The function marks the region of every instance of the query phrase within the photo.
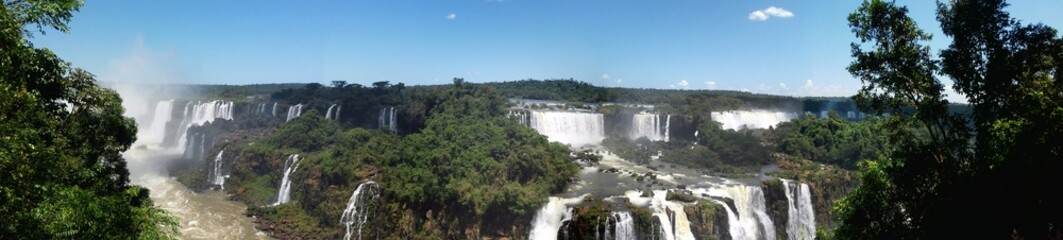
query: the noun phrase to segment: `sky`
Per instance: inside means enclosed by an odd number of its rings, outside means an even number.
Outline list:
[[[379,81],[401,82],[410,85],[443,84],[458,76],[472,82],[570,78],[600,86],[673,89],[721,89],[796,96],[848,96],[856,93],[861,84],[844,69],[852,61],[849,44],[855,40],[845,20],[861,1],[727,0],[674,0],[651,1],[619,0],[446,0],[405,1],[377,0],[337,1],[137,1],[99,0],[87,2],[72,19],[69,33],[50,32],[32,39],[35,46],[48,48],[73,65],[91,71],[102,81],[157,83],[231,84],[328,82],[339,80],[366,85]],[[1063,19],[1056,13],[1063,8],[1063,1],[1053,0],[1012,1],[1006,10],[1025,23],[1042,23],[1063,30]],[[934,0],[902,1],[921,28],[935,36],[930,45],[935,53],[949,44],[934,17]],[[949,100],[963,101],[962,96],[952,93]],[[941,79],[950,87],[952,81]]]

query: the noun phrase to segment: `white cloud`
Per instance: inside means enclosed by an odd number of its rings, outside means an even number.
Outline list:
[[[676,84],[678,87],[684,89],[688,87],[689,83],[686,79],[684,79],[682,80]]]
[[[455,13],[451,13],[449,14],[444,18],[448,20],[453,20],[457,18],[457,15]]]
[[[764,10],[763,11],[769,15],[774,17],[785,18],[789,18],[794,16],[795,15],[791,12],[787,10],[773,6],[770,6],[770,7]]]
[[[616,82],[618,85],[622,83],[623,81],[623,79],[617,79]]]
[[[787,89],[787,85],[784,83],[779,83],[779,85],[782,89],[786,90],[784,89]]]
[[[811,79],[807,79],[803,87],[804,90],[807,91],[811,90],[814,86],[814,84],[812,80]]]
[[[767,8],[762,10],[757,10],[752,12],[748,15],[748,19],[752,21],[765,21],[772,17],[781,18],[790,18],[796,16],[792,12],[775,6],[771,6]]]
[[[606,80],[610,79],[610,76],[607,74],[603,74],[601,77],[601,79]]]
[[[754,21],[764,21],[768,19],[768,17],[763,11],[759,10],[753,12],[748,15],[748,19]]]
[[[716,82],[714,81],[707,81],[705,82],[706,88],[711,89],[715,89],[716,87]]]

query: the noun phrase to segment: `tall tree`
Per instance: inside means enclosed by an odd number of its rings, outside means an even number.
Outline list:
[[[121,100],[115,92],[98,86],[92,74],[80,69],[75,69],[47,49],[34,48],[28,40],[34,32],[26,28],[34,25],[41,35],[47,26],[64,33],[67,29],[66,22],[81,5],[80,1],[19,1],[2,1],[0,8],[0,137],[0,192],[0,239],[116,238],[171,238],[176,230],[176,221],[162,210],[154,207],[146,189],[128,185],[128,171],[121,154],[135,140],[136,122],[122,116]]]
[[[970,194],[980,190],[995,193],[984,199],[997,205],[984,213],[989,217],[971,224],[995,236],[1012,234],[1028,238],[1063,238],[1058,225],[1063,224],[1063,198],[1043,189],[1057,189],[1061,187],[1055,176],[1063,169],[1063,105],[1063,84],[1059,81],[1063,67],[1063,41],[1056,30],[1040,24],[1025,25],[1013,18],[1003,9],[1009,5],[1002,0],[984,0],[974,1],[959,0],[938,4],[938,18],[944,33],[952,38],[951,44],[941,52],[942,72],[956,82],[954,89],[967,97],[974,110],[972,121],[975,131],[975,143],[977,150],[973,166],[979,174],[971,181]]]
[[[952,1],[938,4],[938,17],[945,34],[953,38],[953,43],[941,53],[941,62],[935,62],[925,44],[930,38],[907,15],[907,9],[890,1],[867,0],[849,17],[850,25],[860,42],[852,44],[854,61],[848,70],[865,84],[855,99],[864,107],[880,113],[889,113],[887,129],[893,148],[888,157],[864,162],[861,166],[861,185],[833,209],[842,224],[835,233],[840,238],[880,239],[927,238],[1059,238],[1060,201],[1042,189],[1056,189],[1060,185],[1050,177],[1061,170],[1059,162],[1063,149],[1058,143],[1063,141],[1063,92],[1058,81],[1063,45],[1053,29],[1040,25],[1021,26],[1002,9],[1008,5],[1002,1]],[[947,114],[942,85],[933,76],[939,72],[953,79],[957,91],[966,95],[975,110],[970,117]]]

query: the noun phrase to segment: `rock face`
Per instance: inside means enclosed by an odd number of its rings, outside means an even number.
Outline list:
[[[728,220],[726,216],[727,212],[722,206],[706,201],[699,201],[696,205],[684,207],[684,209],[690,221],[692,229],[697,239],[708,239],[725,240],[732,239],[729,232]]]

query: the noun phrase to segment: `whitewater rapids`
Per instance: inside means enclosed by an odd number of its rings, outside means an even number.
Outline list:
[[[180,225],[179,229],[180,239],[272,239],[265,234],[256,230],[249,217],[244,216],[246,207],[239,203],[227,200],[224,192],[210,191],[199,194],[195,193],[173,178],[169,177],[165,168],[166,161],[178,157],[178,154],[148,149],[134,148],[124,153],[129,166],[131,183],[150,189],[150,197],[157,206],[169,212],[178,218]]]

